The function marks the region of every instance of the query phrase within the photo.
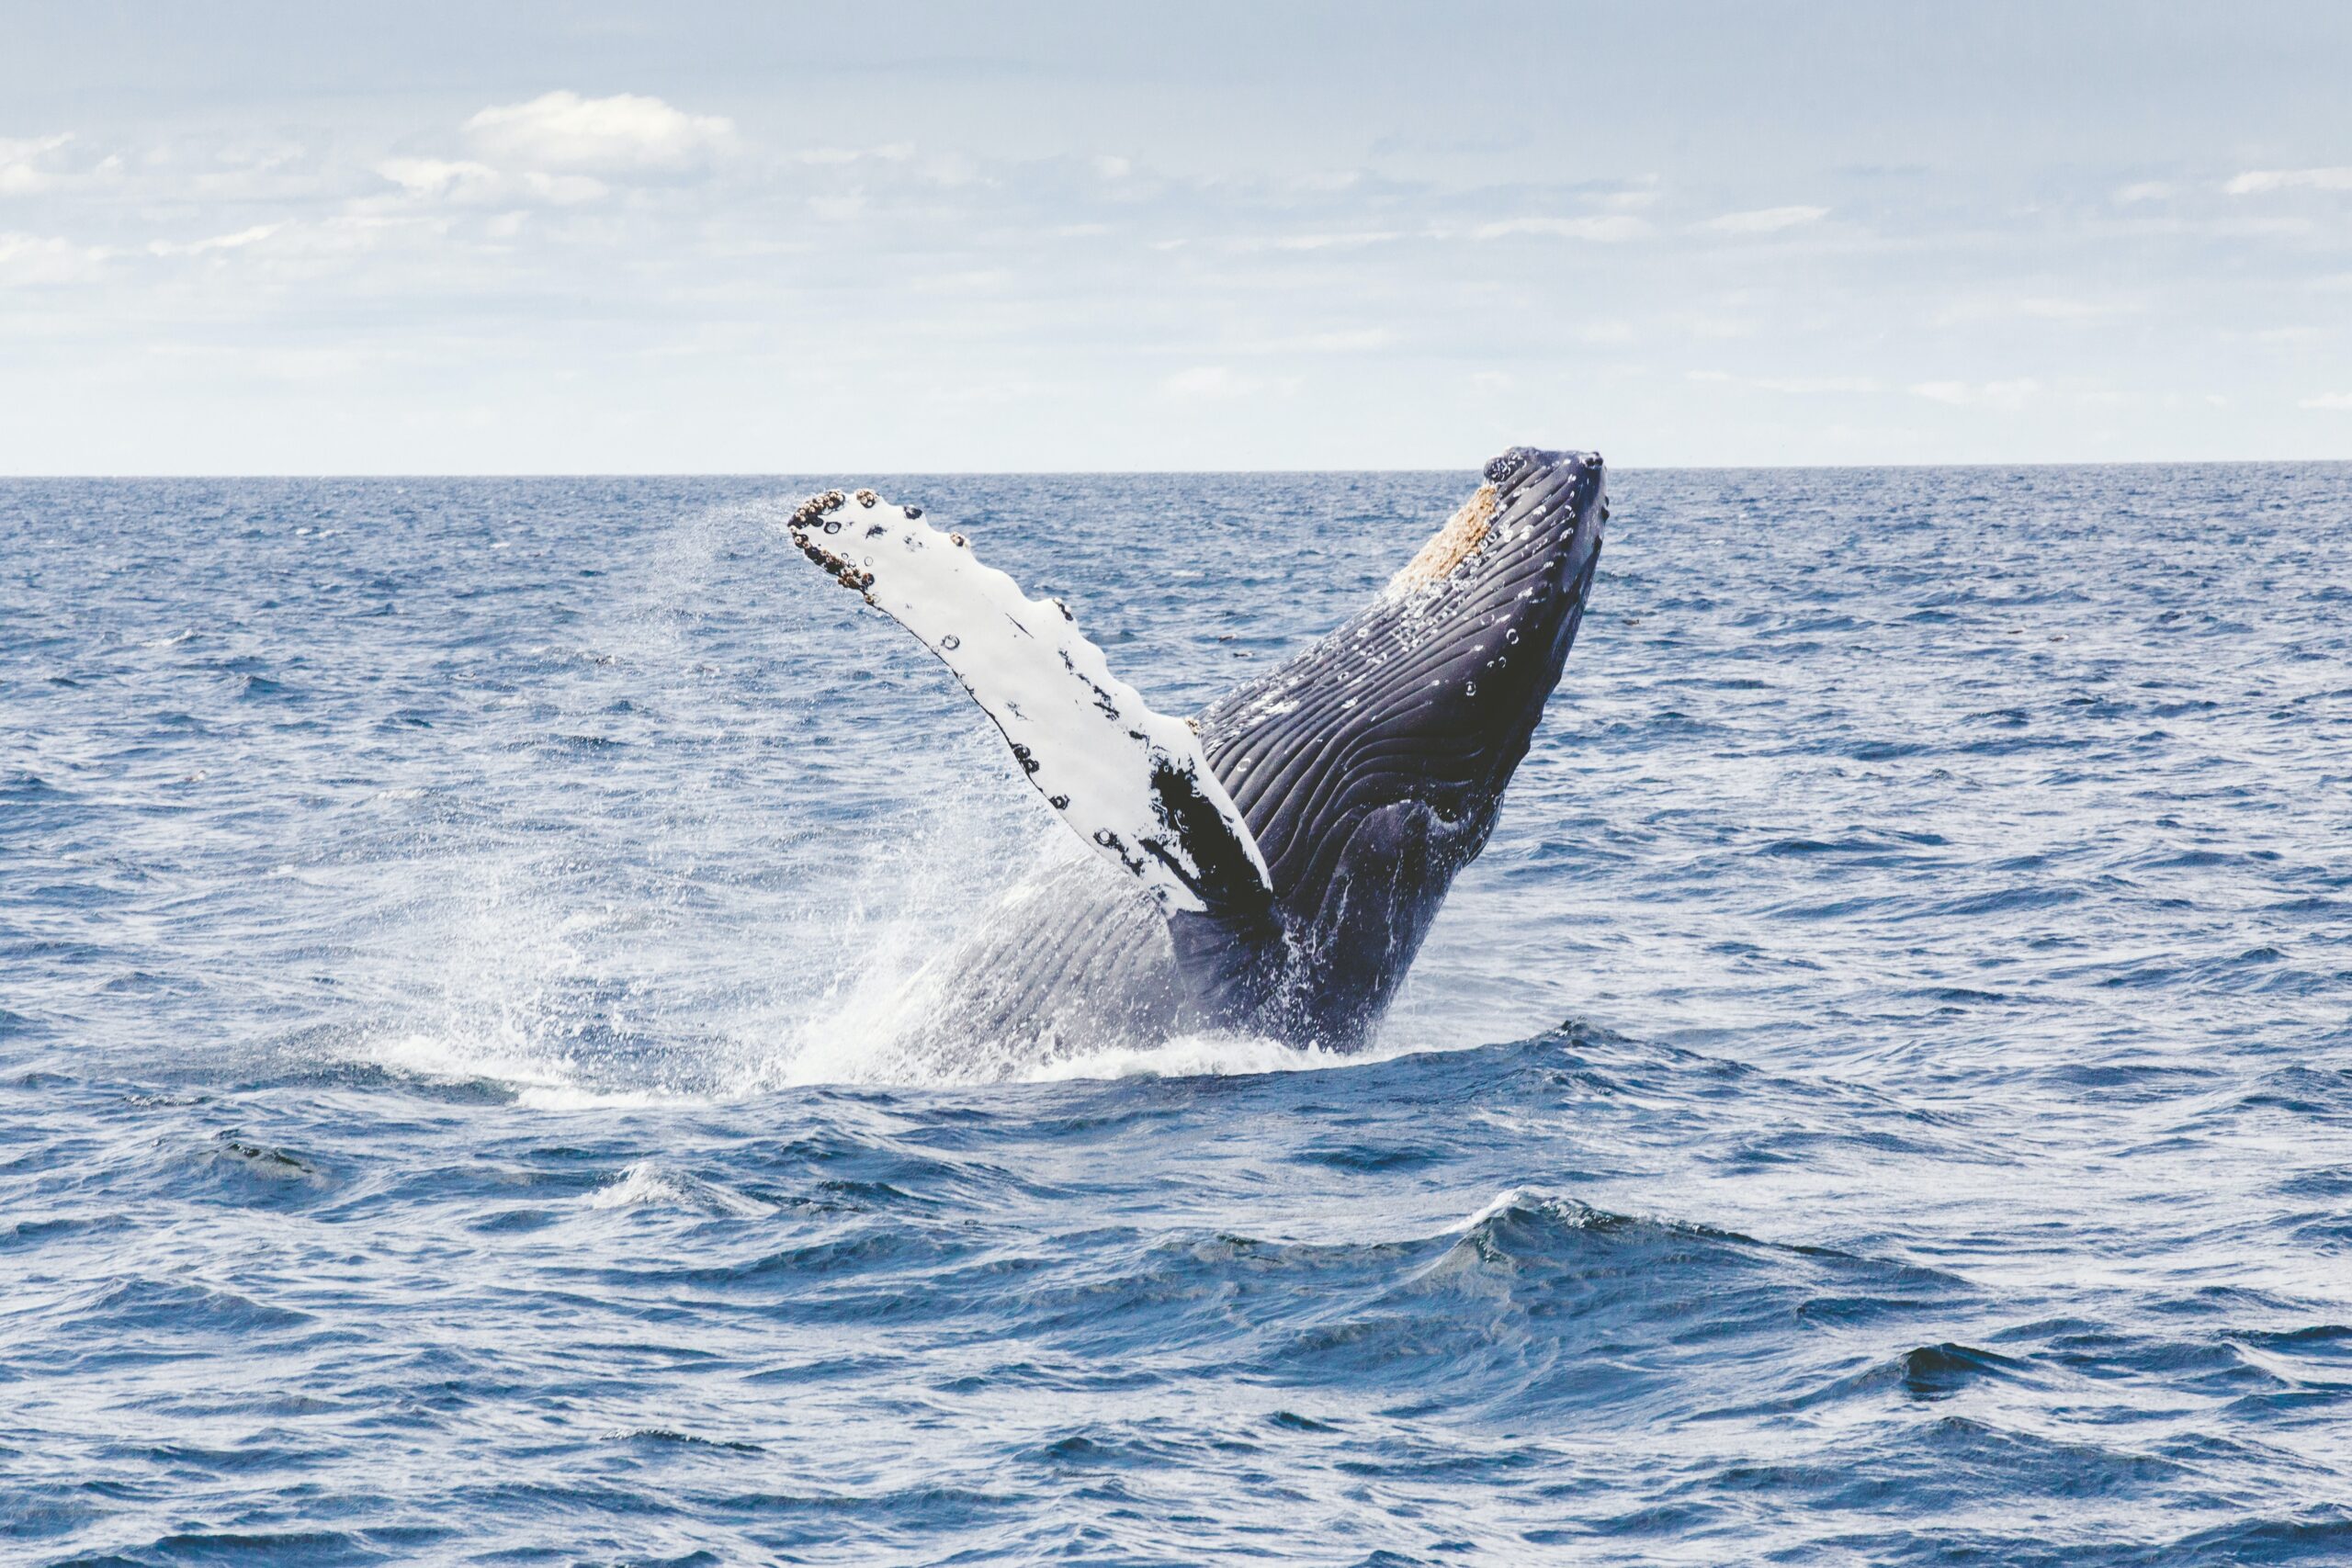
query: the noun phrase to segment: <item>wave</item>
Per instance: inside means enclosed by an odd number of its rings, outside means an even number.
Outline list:
[[[645,1160],[631,1164],[617,1179],[589,1193],[583,1201],[590,1209],[617,1209],[641,1206],[680,1209],[740,1217],[761,1217],[775,1213],[774,1206],[698,1177],[666,1168],[656,1161]]]

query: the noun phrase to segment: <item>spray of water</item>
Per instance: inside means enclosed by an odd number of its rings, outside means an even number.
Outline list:
[[[759,579],[777,565],[777,507],[718,507],[678,522],[573,643],[536,646],[514,680],[537,706],[523,734],[502,748],[435,758],[435,784],[374,849],[375,901],[348,962],[373,1006],[346,1045],[356,1057],[406,1076],[504,1086],[525,1103],[554,1109],[737,1098],[809,1082],[941,1084],[1044,1078],[1266,1071],[1337,1065],[1342,1058],[1250,1037],[1192,1036],[1148,1047],[989,1039],[912,1026],[934,1021],[939,955],[992,904],[1080,849],[1052,827],[951,693],[952,717],[902,745],[842,748],[842,682],[868,668],[855,641],[819,680],[783,656]],[[889,642],[870,668],[910,666]]]

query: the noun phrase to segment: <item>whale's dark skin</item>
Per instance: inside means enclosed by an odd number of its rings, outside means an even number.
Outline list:
[[[1559,679],[1592,585],[1608,506],[1600,456],[1514,448],[1486,466],[1494,506],[1483,540],[1452,562],[1444,531],[1415,564],[1434,569],[1419,587],[1389,591],[1295,660],[1216,702],[1196,719],[1204,752],[1246,821],[1271,874],[1272,894],[1167,917],[1091,860],[1061,865],[991,915],[981,932],[942,955],[930,969],[925,1032],[968,1038],[1039,1038],[1057,1053],[1158,1041],[1182,1032],[1226,1029],[1341,1050],[1362,1044],[1392,1000],[1456,874],[1484,848],[1504,794]]]

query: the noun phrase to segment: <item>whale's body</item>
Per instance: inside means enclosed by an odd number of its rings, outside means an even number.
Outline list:
[[[909,525],[920,513],[820,496],[795,515],[796,542],[932,646],[1004,731],[1031,783],[1125,877],[1103,875],[1096,861],[1071,861],[1015,893],[976,932],[935,959],[923,987],[926,1033],[1037,1042],[1048,1052],[1225,1029],[1343,1049],[1363,1042],[1396,994],[1455,874],[1480,852],[1564,665],[1591,588],[1608,506],[1599,455],[1515,448],[1487,464],[1481,487],[1373,603],[1312,648],[1184,722],[1152,714],[1075,629],[970,559],[961,537]]]

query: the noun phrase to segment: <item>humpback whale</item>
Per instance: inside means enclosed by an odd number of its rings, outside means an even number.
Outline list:
[[[1160,715],[1117,675],[1058,601],[1029,599],[1006,574],[978,562],[966,538],[866,490],[810,496],[789,517],[792,543],[836,581],[895,619],[947,665],[1005,739],[1020,772],[1094,854],[1056,866],[932,963],[929,1032],[1035,1043],[1050,1054],[1225,1030],[1342,1050],[1363,1043],[1396,992],[1455,874],[1480,852],[1564,666],[1589,594],[1609,510],[1600,456],[1514,447],[1485,465],[1478,487],[1364,609],[1283,666],[1227,694],[1192,719]]]

